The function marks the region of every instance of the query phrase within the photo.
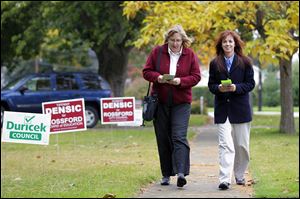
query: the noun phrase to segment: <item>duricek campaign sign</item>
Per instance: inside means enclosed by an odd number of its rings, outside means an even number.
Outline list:
[[[5,110],[3,118],[2,137],[2,142],[11,142],[18,143],[33,144],[48,145],[49,143],[50,126],[51,114],[44,114],[26,113],[6,111]]]
[[[79,131],[86,130],[86,126],[85,109],[84,100],[85,99],[82,98],[78,99],[67,100],[48,102],[42,103],[43,113],[47,114],[51,114],[51,128],[50,130],[51,134],[64,132]]]
[[[134,122],[135,102],[135,98],[133,97],[119,97],[117,98],[102,98],[101,101],[101,123],[104,124],[116,124],[126,122]]]

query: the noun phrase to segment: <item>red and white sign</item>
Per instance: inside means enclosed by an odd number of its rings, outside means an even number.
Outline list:
[[[85,99],[82,98],[78,99],[67,100],[48,102],[42,103],[43,113],[46,114],[51,114],[51,126],[50,130],[51,134],[56,133],[64,132],[79,131],[86,130],[86,126],[85,109],[84,100]]]
[[[117,98],[102,98],[101,101],[101,123],[104,124],[116,124],[122,122],[134,122],[135,101],[135,97],[121,97]]]

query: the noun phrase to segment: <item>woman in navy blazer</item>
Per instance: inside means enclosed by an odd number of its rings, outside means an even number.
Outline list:
[[[208,86],[210,91],[215,95],[214,108],[214,120],[218,127],[219,143],[220,174],[219,177],[220,183],[219,187],[222,191],[228,189],[231,182],[231,177],[234,171],[236,183],[243,186],[245,182],[244,174],[247,168],[250,159],[249,154],[250,123],[252,119],[252,114],[249,99],[249,93],[255,86],[253,66],[250,59],[244,55],[242,50],[244,43],[236,32],[227,30],[222,32],[221,32],[216,41],[216,57],[210,62],[209,71],[209,79]],[[226,80],[231,78],[231,84],[225,85],[221,83],[221,80]]]

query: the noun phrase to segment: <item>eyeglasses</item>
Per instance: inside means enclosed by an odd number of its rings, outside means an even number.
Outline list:
[[[181,43],[183,41],[180,39],[169,39],[168,41],[173,43],[178,42],[176,43]]]

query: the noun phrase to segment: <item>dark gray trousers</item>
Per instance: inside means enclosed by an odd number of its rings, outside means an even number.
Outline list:
[[[169,106],[165,104],[159,104],[157,112],[156,117],[153,122],[154,124],[155,131],[160,161],[161,171],[163,176],[174,176],[175,174],[182,173],[185,175],[188,175],[190,170],[190,148],[187,139],[187,132],[191,109],[191,105],[188,103],[182,104]]]

